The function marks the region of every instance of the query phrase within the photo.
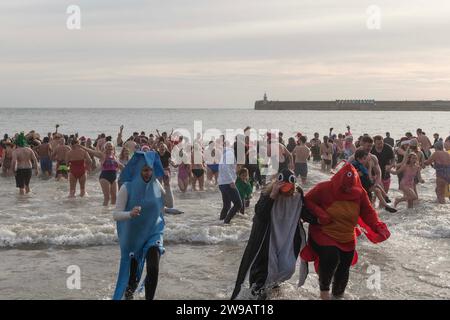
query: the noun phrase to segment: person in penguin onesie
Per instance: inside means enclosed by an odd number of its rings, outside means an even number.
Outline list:
[[[139,284],[146,262],[145,295],[146,300],[153,299],[158,281],[159,265],[160,256],[164,253],[163,240],[163,235],[165,224],[163,213],[164,208],[163,201],[163,188],[157,179],[163,176],[164,172],[158,153],[151,151],[146,152],[136,151],[119,176],[122,183],[117,200],[116,209],[113,213],[114,218],[117,222],[117,231],[121,253],[120,266],[113,300],[131,300]]]
[[[385,223],[379,220],[378,214],[373,207],[362,185],[357,170],[349,163],[345,161],[340,170],[328,181],[319,183],[305,195],[305,204],[311,214],[317,218],[318,224],[310,225],[307,246],[301,250],[301,257],[303,261],[313,261],[319,277],[320,295],[322,299],[330,299],[330,285],[332,281],[332,292],[333,298],[342,298],[348,282],[350,266],[357,262],[358,256],[355,249],[357,236],[362,234],[357,225],[364,229],[364,233],[369,240],[374,243],[379,243],[386,240],[390,237],[390,233]],[[305,277],[299,281],[299,286],[303,285]]]
[[[303,191],[296,183],[295,173],[287,168],[278,174],[278,179],[269,184],[262,193],[255,207],[255,213],[251,233],[241,261],[234,290],[231,297],[232,300],[236,299],[247,276],[249,273],[249,282],[252,294],[258,299],[266,299],[268,290],[291,278],[295,271],[296,264],[302,245],[306,244],[306,236],[301,219],[310,223],[317,223],[316,218],[304,210]]]

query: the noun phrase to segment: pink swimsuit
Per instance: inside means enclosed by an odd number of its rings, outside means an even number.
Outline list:
[[[403,188],[414,188],[415,184],[414,180],[418,173],[416,168],[407,166],[404,172],[404,174],[400,183],[400,187]]]
[[[184,180],[188,178],[189,176],[188,169],[187,171],[187,166],[183,163],[181,163],[178,168],[178,179]]]

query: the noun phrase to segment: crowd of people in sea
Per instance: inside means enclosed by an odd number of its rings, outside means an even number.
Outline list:
[[[208,188],[220,191],[223,205],[218,218],[228,225],[237,213],[246,214],[252,199],[259,189],[260,197],[256,204],[252,231],[240,267],[233,298],[238,294],[245,275],[249,270],[252,292],[261,297],[262,288],[288,279],[293,274],[291,253],[300,254],[299,242],[305,244],[306,239],[299,220],[310,224],[308,245],[302,248],[302,258],[306,261],[319,261],[318,267],[321,298],[328,299],[331,280],[334,276],[333,296],[342,296],[347,284],[350,265],[355,261],[354,227],[358,224],[366,229],[366,235],[374,244],[386,240],[391,235],[375,210],[377,199],[379,208],[395,214],[403,201],[408,208],[413,208],[419,197],[417,185],[430,182],[423,179],[421,171],[431,165],[436,171],[435,190],[438,204],[444,204],[450,196],[450,138],[434,133],[432,142],[423,129],[416,129],[415,135],[410,132],[396,140],[389,134],[371,136],[367,133],[355,138],[349,125],[340,133],[335,133],[333,127],[321,138],[318,132],[310,139],[300,132],[286,139],[282,132],[268,132],[254,140],[251,127],[247,127],[232,139],[222,135],[204,141],[200,134],[191,140],[177,132],[136,132],[124,139],[124,126],[120,127],[116,137],[101,133],[95,138],[61,133],[57,124],[55,130],[43,137],[35,131],[6,134],[0,142],[0,160],[2,176],[15,178],[20,195],[29,194],[32,174],[47,179],[69,182],[69,198],[77,197],[76,190],[79,185],[79,197],[85,197],[87,176],[99,173],[99,182],[103,195],[103,206],[113,205],[122,252],[121,265],[114,297],[131,299],[136,289],[137,270],[142,270],[142,261],[147,261],[146,298],[153,298],[157,284],[159,257],[163,253],[162,238],[164,227],[163,212],[176,211],[170,179],[176,176],[179,192],[200,192]],[[317,163],[322,171],[330,174],[330,180],[313,186],[309,185],[311,163]],[[399,190],[403,195],[390,200],[391,176],[397,176]],[[267,250],[274,246],[277,252],[286,252],[278,257],[271,256]],[[305,196],[301,187],[312,187]],[[270,238],[270,233],[278,233],[277,237]],[[146,211],[153,219],[145,218]],[[287,214],[289,218],[276,218]],[[39,196],[39,189],[32,194]],[[276,269],[270,267],[278,262]]]
[[[261,174],[261,168],[269,165],[262,160],[259,141],[251,141],[249,136],[250,127],[245,128],[242,135],[237,135],[234,142],[225,141],[225,135],[204,143],[201,136],[197,136],[191,143],[187,137],[165,132],[146,133],[135,131],[127,140],[123,139],[123,125],[119,130],[114,144],[112,136],[101,133],[95,139],[74,134],[70,135],[59,133],[57,124],[55,131],[43,137],[34,131],[25,133],[5,134],[0,143],[0,164],[3,177],[15,176],[21,194],[30,193],[29,183],[34,169],[37,176],[40,172],[43,177],[68,180],[70,185],[69,197],[75,197],[77,182],[80,189],[79,197],[84,197],[87,176],[100,171],[99,181],[104,197],[104,205],[115,205],[118,185],[117,177],[135,151],[156,151],[159,155],[165,173],[161,181],[170,197],[165,203],[172,208],[173,198],[170,183],[171,171],[176,170],[179,190],[184,193],[189,190],[204,191],[206,186],[229,185],[225,175],[229,174],[238,190],[245,207],[254,191],[265,184],[267,175]],[[299,133],[285,141],[282,131],[276,137],[270,132],[264,137],[269,158],[277,163],[278,173],[286,168],[291,169],[303,186],[307,183],[309,162],[320,163],[322,172],[332,172],[341,160],[350,161],[358,170],[361,180],[371,199],[378,199],[383,208],[393,212],[388,195],[391,183],[391,174],[398,177],[399,190],[403,191],[403,197],[395,199],[394,207],[405,200],[410,208],[418,198],[417,183],[425,183],[421,176],[421,170],[430,165],[436,169],[436,195],[439,203],[444,203],[450,177],[450,162],[447,154],[450,150],[450,136],[443,138],[435,132],[432,142],[421,128],[416,130],[416,136],[409,132],[396,141],[386,131],[385,136],[364,134],[355,139],[348,126],[346,132],[335,134],[332,127],[326,136],[321,137],[317,132],[311,140]],[[227,166],[222,166],[222,176],[219,169],[225,149],[232,147],[234,155],[225,159],[227,164],[236,166],[226,173]],[[278,143],[278,153],[271,158],[270,144]],[[242,145],[245,156],[239,159],[238,150]],[[172,157],[176,152],[178,162]],[[252,144],[258,147],[252,149]],[[117,147],[121,148],[117,154]]]

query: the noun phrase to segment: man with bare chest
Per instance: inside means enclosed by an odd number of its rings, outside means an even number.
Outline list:
[[[31,190],[29,186],[32,174],[32,168],[36,169],[35,170],[35,174],[38,175],[37,159],[33,150],[27,146],[26,139],[22,132],[18,137],[16,141],[17,148],[13,151],[12,158],[12,168],[15,173],[16,186],[19,190],[21,195],[28,194]]]
[[[44,137],[43,142],[42,144],[35,148],[35,150],[39,158],[42,175],[43,174],[49,177],[52,175],[52,162],[51,158],[52,152],[52,148],[49,142],[49,138],[48,137]]]
[[[68,166],[66,162],[66,157],[67,153],[72,149],[69,146],[65,145],[65,139],[60,137],[58,146],[55,148],[53,154],[52,152],[52,157],[55,162],[56,160],[56,175],[55,177],[58,181],[62,178],[68,179],[68,173],[69,171]]]
[[[293,151],[293,153],[295,164],[295,173],[297,177],[300,176],[302,181],[302,184],[305,184],[307,180],[308,166],[307,162],[311,154],[311,153],[310,149],[306,146],[307,140],[305,136],[301,136],[300,139],[300,144],[295,147]]]

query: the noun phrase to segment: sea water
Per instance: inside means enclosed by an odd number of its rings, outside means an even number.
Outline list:
[[[68,199],[68,183],[34,177],[31,182],[32,194],[19,198],[13,178],[0,178],[0,299],[110,299],[114,289],[120,254],[112,213],[113,207],[102,208],[102,194],[96,173],[88,177],[87,188],[89,196],[83,199]],[[430,138],[435,131],[446,137],[450,132],[450,113],[440,112],[276,111],[257,111],[246,109],[213,110],[195,109],[0,109],[0,133],[36,130],[41,136],[53,131],[55,124],[59,124],[61,133],[75,133],[94,138],[101,132],[116,137],[120,125],[124,124],[124,139],[136,131],[153,132],[157,129],[170,132],[172,128],[185,128],[193,132],[194,121],[202,121],[202,129],[216,128],[221,130],[243,128],[248,125],[257,129],[280,129],[286,138],[300,132],[311,138],[315,131],[326,136],[331,126],[336,133],[343,132],[348,124],[356,137],[366,132],[373,135],[389,131],[394,139],[399,139],[406,132],[422,128]],[[433,168],[428,167],[422,172],[426,183],[418,185],[420,201],[413,209],[406,209],[401,203],[399,212],[394,214],[379,209],[381,219],[388,225],[392,235],[388,241],[375,245],[361,237],[358,244],[359,263],[351,269],[350,279],[346,294],[346,299],[450,299],[450,204],[440,205],[435,201]],[[233,289],[239,265],[251,229],[256,193],[247,215],[237,215],[228,226],[218,220],[221,204],[221,197],[217,187],[208,187],[205,192],[177,192],[176,177],[172,172],[172,184],[176,207],[183,210],[184,214],[166,216],[165,244],[166,252],[161,260],[159,282],[156,294],[156,299],[228,299]],[[310,274],[303,288],[297,288],[298,272],[269,296],[273,299],[317,299],[319,290],[314,268],[310,264]],[[311,163],[308,183],[303,189],[308,190],[317,183],[328,179],[330,175],[322,173],[317,165]],[[69,286],[72,266],[79,268],[80,289]],[[400,196],[397,180],[394,175],[390,197]],[[241,297],[248,298],[250,293],[245,282]]]

